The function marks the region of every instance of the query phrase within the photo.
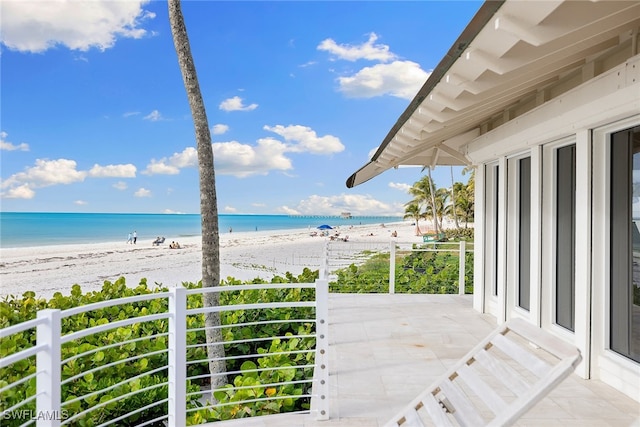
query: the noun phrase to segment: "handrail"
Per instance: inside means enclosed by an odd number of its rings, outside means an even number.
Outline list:
[[[299,361],[290,366],[259,366],[229,370],[226,375],[265,375],[265,379],[277,372],[299,371],[301,375],[287,380],[283,374],[274,374],[272,380],[258,385],[235,385],[223,391],[236,393],[261,387],[269,390],[294,385],[302,391],[290,396],[265,394],[255,399],[239,399],[250,404],[272,400],[311,398],[311,412],[319,419],[328,419],[327,307],[328,287],[327,281],[319,280],[314,283],[287,283],[238,285],[188,289],[178,287],[165,291],[99,302],[64,310],[48,309],[40,311],[37,318],[0,330],[0,340],[22,332],[34,344],[0,358],[0,368],[10,369],[17,363],[27,362],[35,372],[29,370],[22,376],[13,376],[13,382],[2,386],[1,392],[23,397],[0,408],[3,426],[26,425],[32,421],[18,418],[36,413],[45,415],[36,420],[37,427],[57,427],[74,423],[95,413],[107,411],[114,405],[124,405],[124,410],[96,423],[104,426],[118,423],[132,416],[154,415],[136,420],[137,425],[148,425],[157,420],[165,420],[171,425],[185,425],[188,415],[203,408],[199,406],[188,407],[187,402],[202,398],[209,390],[194,391],[195,380],[210,376],[201,374],[211,359],[203,357],[208,343],[187,341],[187,337],[203,337],[208,328],[197,325],[199,317],[212,312],[221,313],[263,311],[267,313],[283,309],[311,309],[316,312],[307,319],[305,313],[299,312],[286,321],[267,318],[262,321],[248,318],[233,324],[222,324],[214,328],[258,328],[263,324],[284,333],[250,338],[245,335],[217,342],[228,346],[245,345],[265,349],[237,356],[229,355],[216,359],[239,365],[250,360],[284,357]],[[188,297],[199,294],[274,289],[316,289],[303,301],[270,301],[209,307],[187,308]],[[62,335],[62,319],[121,305],[127,316],[114,321],[73,330],[72,325],[65,322],[66,334]],[[157,312],[141,315],[139,310],[129,313],[130,304],[155,301],[164,301]],[[275,340],[314,340],[298,348],[291,347],[284,351],[268,350]],[[156,393],[157,398],[138,407],[128,407],[125,402],[134,395],[143,396],[151,392]],[[95,381],[104,372],[118,372],[113,382]],[[298,335],[283,334],[297,322]],[[17,408],[28,408],[24,415],[8,413]],[[150,334],[132,335],[133,331],[142,331],[142,327]],[[223,402],[216,405],[222,407],[229,404]],[[304,373],[313,370],[313,377]],[[72,388],[74,395],[67,395]],[[110,341],[102,341],[108,336]]]
[[[475,252],[472,248],[468,248],[465,239],[457,242],[440,242],[436,241],[428,242],[422,242],[408,241],[392,237],[387,240],[372,240],[353,242],[334,242],[328,241],[325,248],[326,254],[325,264],[321,270],[321,277],[327,279],[335,277],[336,271],[347,268],[352,264],[361,265],[367,262],[374,254],[389,254],[388,291],[391,295],[396,292],[396,252],[431,252],[435,253],[444,252],[457,254],[459,259],[458,270],[458,294],[464,295],[466,283],[466,254]],[[372,292],[379,292],[377,289]]]
[[[135,296],[106,300],[72,308],[61,311],[61,315],[63,318],[87,312],[110,307],[117,305],[122,305],[137,302],[142,302],[155,299],[159,299],[158,297],[160,294],[163,299],[168,297],[167,292],[158,292],[156,293],[139,295]]]

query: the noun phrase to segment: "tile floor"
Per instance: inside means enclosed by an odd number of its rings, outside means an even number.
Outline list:
[[[330,299],[329,331],[330,385],[330,421],[315,421],[308,415],[283,415],[225,422],[224,425],[250,427],[372,427],[381,426],[494,328],[496,323],[492,316],[480,314],[472,309],[472,296],[445,295],[331,294]],[[584,380],[573,374],[529,412],[518,421],[517,426],[612,426],[640,426],[640,404],[598,380]]]

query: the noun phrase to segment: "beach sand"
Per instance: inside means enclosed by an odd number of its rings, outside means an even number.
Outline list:
[[[160,284],[169,288],[185,282],[198,282],[201,278],[201,237],[179,238],[181,249],[170,249],[169,245],[176,237],[167,236],[164,244],[154,247],[150,241],[140,241],[135,245],[120,242],[0,249],[0,298],[9,295],[20,295],[27,291],[35,291],[38,297],[50,298],[57,291],[67,296],[74,284],[79,284],[84,292],[99,290],[105,281],[114,281],[124,276],[128,287],[136,287],[142,278],[146,278],[149,285]],[[306,267],[316,271],[322,264],[325,247],[328,237],[310,236],[315,229],[227,233],[221,230],[220,243],[221,265],[221,279],[232,277],[242,281],[258,278],[269,280],[276,275],[284,276],[287,271],[297,276]],[[421,237],[415,235],[415,226],[410,222],[389,224],[343,226],[329,233],[340,232],[340,238],[348,234],[350,242],[388,242],[394,229],[398,234],[398,242],[422,242]]]

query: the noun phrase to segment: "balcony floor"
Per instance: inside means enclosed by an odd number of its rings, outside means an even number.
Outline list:
[[[251,427],[372,427],[381,426],[492,330],[496,324],[492,316],[479,314],[472,309],[472,296],[443,295],[331,294],[329,303],[330,381],[330,421],[314,421],[307,415],[283,415],[225,422],[224,425]],[[573,374],[529,412],[520,419],[516,426],[640,426],[640,404],[598,380],[584,380]]]

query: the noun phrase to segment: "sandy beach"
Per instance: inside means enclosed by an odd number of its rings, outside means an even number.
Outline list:
[[[20,295],[26,291],[35,291],[38,297],[50,298],[57,291],[67,295],[74,284],[79,284],[84,292],[99,290],[105,280],[112,281],[124,276],[129,287],[135,286],[145,277],[150,285],[157,283],[169,287],[186,282],[198,282],[201,277],[201,237],[179,238],[181,249],[170,249],[169,244],[177,238],[167,235],[164,244],[155,247],[150,241],[138,240],[136,245],[120,242],[16,248],[0,248],[0,297],[8,295]],[[328,237],[310,235],[316,229],[297,229],[272,231],[232,233],[222,232],[220,238],[221,268],[221,278],[233,277],[243,281],[258,277],[269,280],[275,275],[284,275],[287,271],[296,275],[302,272],[304,268],[319,269],[323,260],[323,254]],[[333,234],[339,232],[341,237],[347,236],[350,242],[376,241],[388,242],[393,231],[397,232],[399,241],[420,242],[421,238],[415,236],[415,226],[410,222],[388,224],[358,225],[328,231]]]

